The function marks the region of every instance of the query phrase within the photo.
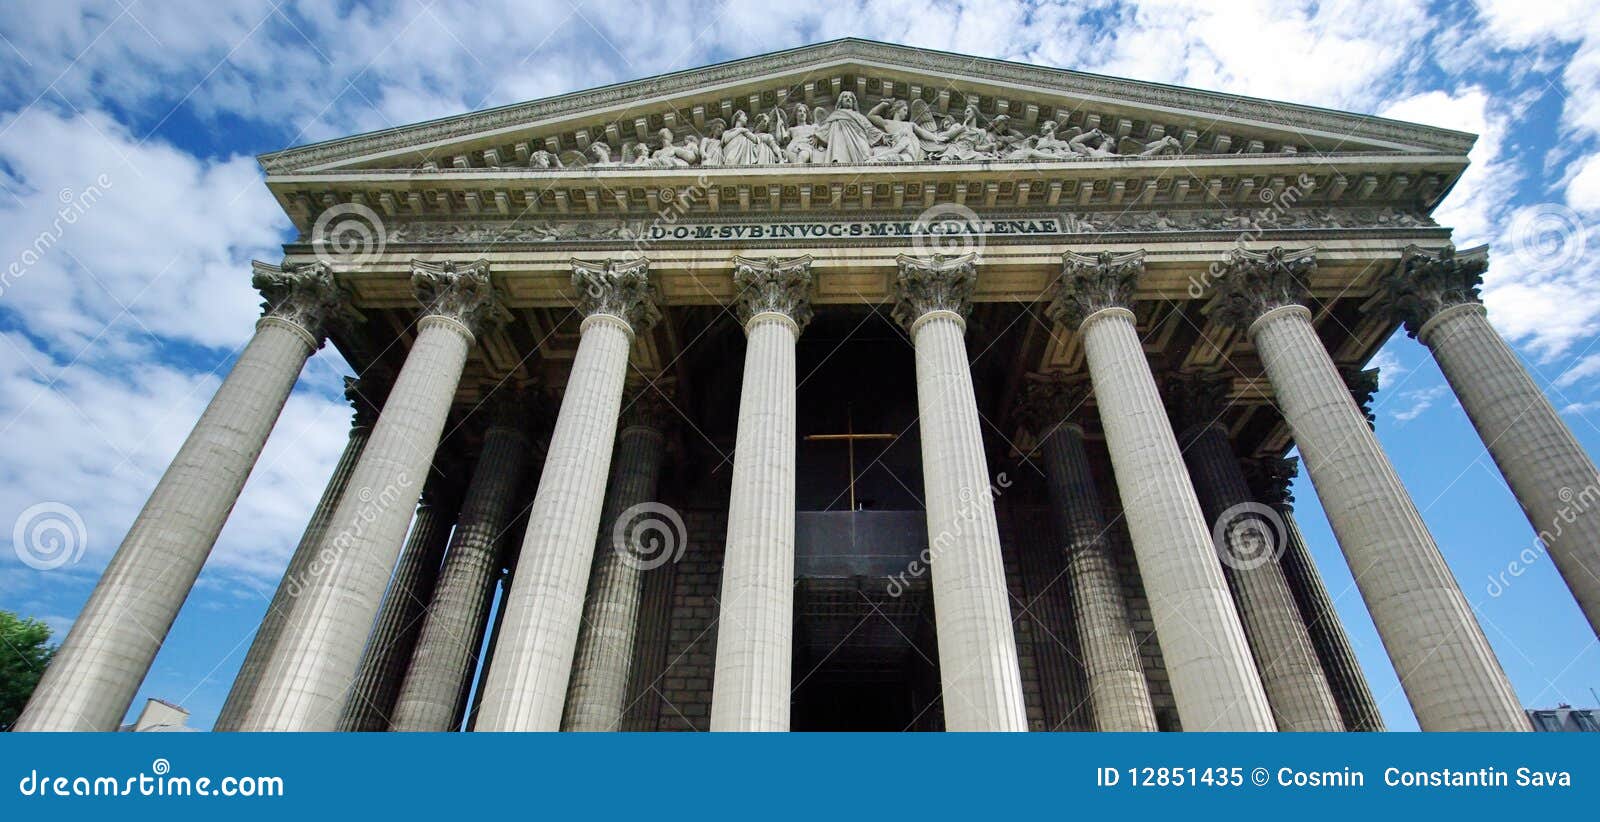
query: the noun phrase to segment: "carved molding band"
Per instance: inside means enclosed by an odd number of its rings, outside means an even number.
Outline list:
[[[253,260],[252,285],[261,293],[263,317],[272,317],[292,324],[306,332],[313,341],[313,348],[320,348],[328,334],[340,325],[359,322],[362,316],[349,305],[347,292],[336,282],[332,269],[319,262],[279,267]]]
[[[1046,311],[1053,320],[1076,330],[1090,315],[1107,308],[1131,308],[1138,281],[1143,274],[1145,251],[1123,253],[1101,252],[1092,256],[1071,252],[1063,254],[1063,269],[1054,289],[1053,299]]]
[[[1260,316],[1273,309],[1289,305],[1306,305],[1310,299],[1310,277],[1316,271],[1315,249],[1309,248],[1291,251],[1276,247],[1264,252],[1256,252],[1240,249],[1233,253],[1225,265],[1218,287],[1219,304],[1212,312],[1219,321],[1246,329]]]
[[[648,278],[649,263],[648,259],[588,261],[573,258],[571,262],[572,272],[572,285],[577,297],[577,309],[586,317],[602,314],[618,317],[628,324],[634,333],[644,332],[660,319],[660,313],[655,292]]]
[[[1488,262],[1487,245],[1457,252],[1452,246],[1434,254],[1412,245],[1405,250],[1401,264],[1385,283],[1390,295],[1387,305],[1393,317],[1402,322],[1410,337],[1417,337],[1423,326],[1444,308],[1460,304],[1481,303],[1479,291]]]
[[[411,264],[413,290],[424,306],[422,317],[441,317],[456,322],[474,336],[484,330],[509,322],[511,315],[491,283],[489,263],[484,260],[461,264],[451,261],[435,263],[413,260]]]
[[[941,311],[951,312],[964,319],[970,312],[972,295],[976,286],[977,276],[975,264],[976,253],[971,253],[956,257],[947,257],[937,254],[927,257],[898,255],[897,298],[891,317],[910,331],[919,319],[932,312]]]
[[[790,317],[801,331],[814,315],[810,303],[810,294],[813,282],[811,271],[812,257],[804,256],[783,260],[773,257],[758,259],[734,256],[734,281],[740,292],[734,301],[741,323],[747,325],[753,317],[762,313],[777,313]]]

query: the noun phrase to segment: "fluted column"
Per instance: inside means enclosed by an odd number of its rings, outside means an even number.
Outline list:
[[[753,260],[735,257],[735,279],[740,291],[736,304],[747,338],[737,429],[720,602],[710,724],[712,731],[787,731],[790,726],[796,477],[796,341],[810,317],[811,258]]]
[[[654,387],[645,387],[629,396],[613,457],[597,545],[562,726],[565,731],[620,731],[632,661],[644,573],[672,560],[681,548],[685,536],[662,517],[669,509],[657,502],[657,489],[666,442],[664,431],[673,409]]]
[[[659,317],[648,278],[647,260],[595,262],[573,261],[573,284],[582,315],[581,335],[518,558],[516,575],[505,604],[506,616],[484,692],[476,729],[485,731],[558,730],[565,701],[600,520],[633,334],[646,329]]]
[[[482,412],[489,416],[480,455],[464,498],[461,515],[409,664],[389,728],[394,731],[457,731],[484,634],[500,564],[500,538],[508,527],[529,451],[527,396],[504,388]]]
[[[213,731],[235,731],[254,698],[261,674],[275,647],[285,622],[299,593],[334,508],[343,494],[356,463],[368,440],[381,403],[382,391],[373,387],[376,381],[368,377],[360,378],[345,377],[345,395],[354,407],[354,416],[345,448],[341,454],[263,617],[213,727]]]
[[[1310,320],[1308,279],[1315,266],[1313,254],[1275,249],[1265,253],[1235,252],[1221,284],[1220,319],[1247,328],[1318,493],[1422,730],[1528,731],[1528,722],[1504,673],[1416,507],[1353,400]]]
[[[1041,440],[1050,502],[1056,524],[1057,537],[1067,558],[1067,583],[1097,731],[1109,732],[1158,731],[1147,683],[1108,538],[1102,504],[1083,442],[1083,428],[1071,419],[1080,412],[1087,394],[1083,386],[1052,380],[1030,383],[1019,412],[1028,428]]]
[[[976,283],[975,254],[953,258],[900,256],[895,319],[908,329],[915,353],[920,435],[930,544],[927,555],[931,572],[946,729],[953,731],[1026,731],[1028,727],[989,472],[964,336],[972,292]]]
[[[1051,316],[1080,334],[1121,499],[1183,727],[1195,731],[1274,731],[1272,716],[1202,512],[1148,364],[1130,310],[1137,281],[1143,270],[1143,252],[1089,256],[1067,253]]]
[[[300,596],[264,674],[255,701],[241,726],[243,730],[331,730],[337,727],[345,698],[355,679],[363,649],[394,568],[474,338],[480,329],[508,318],[492,287],[487,262],[430,264],[413,261],[413,284],[425,308],[407,358],[321,543],[307,589]]]
[[[1487,261],[1486,247],[1455,253],[1450,249],[1436,255],[1412,248],[1399,272],[1390,280],[1391,306],[1410,334],[1429,348],[1536,533],[1596,633],[1600,635],[1600,512],[1594,510],[1600,501],[1600,472],[1515,354],[1489,322],[1477,292]]]
[[[1212,534],[1279,731],[1333,732],[1345,730],[1336,704],[1278,561],[1287,544],[1287,533],[1277,513],[1254,499],[1221,421],[1228,404],[1228,380],[1220,374],[1195,374],[1178,375],[1168,381],[1167,388],[1180,444],[1205,516],[1212,522]]]
[[[436,464],[425,485],[408,536],[364,650],[355,683],[345,704],[338,729],[350,732],[379,732],[388,730],[400,689],[413,653],[425,613],[439,579],[440,567],[456,516],[454,490],[442,487],[453,481],[441,474]]]
[[[15,724],[17,731],[115,731],[120,723],[216,541],[308,357],[322,345],[328,325],[350,316],[332,273],[322,264],[282,268],[255,263],[254,285],[266,299],[255,332],[139,513]]]
[[[1385,730],[1383,718],[1339,616],[1294,519],[1290,483],[1298,469],[1298,460],[1269,458],[1249,461],[1243,465],[1255,499],[1279,512],[1288,536],[1280,561],[1286,580],[1337,704],[1346,729],[1355,732],[1379,732]]]

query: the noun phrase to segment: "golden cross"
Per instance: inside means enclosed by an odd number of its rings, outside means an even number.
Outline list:
[[[854,445],[857,440],[893,440],[897,435],[886,433],[855,433],[853,429],[853,408],[847,405],[847,432],[842,434],[819,434],[807,435],[804,439],[808,441],[826,442],[833,441],[844,441],[848,446],[850,511],[855,512],[856,506],[855,485],[856,481]]]

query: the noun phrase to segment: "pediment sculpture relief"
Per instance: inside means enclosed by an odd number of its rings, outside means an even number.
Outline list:
[[[925,101],[888,97],[863,113],[855,91],[843,91],[832,109],[800,103],[755,113],[735,110],[729,123],[720,117],[709,118],[700,129],[660,128],[651,140],[625,143],[620,150],[601,138],[582,150],[530,152],[527,167],[548,169],[587,167],[703,167],[793,164],[954,163],[1000,161],[1061,161],[1126,156],[1145,157],[1182,155],[1190,147],[1171,135],[1147,142],[1113,136],[1097,128],[1064,127],[1053,118],[1040,122],[1035,133],[1024,133],[1006,113],[987,118],[970,102],[959,117],[939,113]]]

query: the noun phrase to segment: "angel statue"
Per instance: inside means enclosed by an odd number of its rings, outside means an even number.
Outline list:
[[[918,100],[915,105],[905,100],[886,99],[877,104],[867,115],[868,119],[887,135],[887,145],[875,151],[875,160],[923,162],[927,160],[930,154],[943,150],[930,113],[924,101]]]
[[[885,140],[885,134],[859,111],[856,96],[851,90],[840,93],[835,110],[820,124],[817,134],[818,141],[824,146],[822,162],[833,163],[866,163],[873,159],[873,146],[882,144]]]
[[[814,118],[803,102],[796,105],[794,111],[794,124],[788,128],[788,139],[784,146],[785,155],[791,163],[806,163],[819,162],[823,150],[816,139],[817,126],[814,121],[824,120],[825,115],[821,107],[817,108]]]
[[[704,127],[705,131],[699,142],[698,149],[701,166],[720,166],[724,164],[724,154],[722,138],[726,127],[726,122],[719,117],[707,121]]]

